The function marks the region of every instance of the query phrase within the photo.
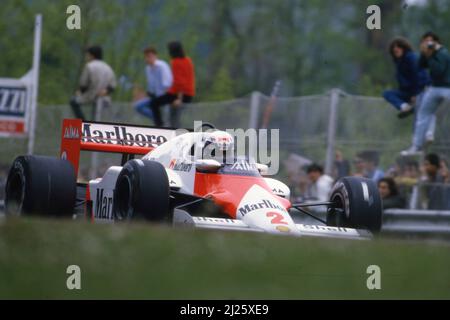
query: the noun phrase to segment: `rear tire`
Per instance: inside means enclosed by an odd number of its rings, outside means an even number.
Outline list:
[[[327,225],[340,227],[359,228],[367,229],[373,232],[380,231],[382,224],[382,216],[383,210],[381,197],[375,182],[369,179],[357,177],[343,177],[335,184],[330,197],[330,201],[334,203],[334,207],[329,209],[327,217]]]
[[[19,156],[14,161],[8,175],[5,192],[5,207],[7,215],[25,215],[38,214],[48,216],[70,216],[73,212],[76,200],[76,177],[74,169],[69,161],[56,158],[41,156]]]
[[[153,161],[135,159],[127,162],[123,167],[117,179],[115,187],[113,205],[113,212],[115,220],[122,221],[136,219],[142,219],[154,222],[170,222],[172,218],[169,205],[169,183],[167,174],[165,169],[160,163]]]

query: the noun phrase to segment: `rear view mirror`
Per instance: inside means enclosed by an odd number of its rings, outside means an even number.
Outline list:
[[[199,171],[206,172],[216,172],[220,169],[222,165],[216,160],[212,159],[197,159],[195,162],[196,169]]]

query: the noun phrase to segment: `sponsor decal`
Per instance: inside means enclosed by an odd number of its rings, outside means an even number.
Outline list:
[[[346,228],[342,227],[320,226],[322,225],[313,225],[299,224],[300,227],[307,230],[312,230],[327,231],[338,232],[347,233],[348,231]]]
[[[27,88],[18,85],[13,87],[0,85],[0,136],[18,136],[26,134],[27,129],[26,124],[26,118]],[[1,82],[4,79],[0,79]]]
[[[374,202],[373,196],[369,195],[369,190],[368,186],[366,182],[361,182],[363,193],[363,200],[367,202],[369,206],[373,206],[372,205]]]
[[[333,188],[330,194],[335,194],[336,192],[336,197],[338,197],[344,205],[344,211],[346,215],[347,219],[349,216],[350,209],[349,211],[350,203],[349,196],[346,188],[343,182],[337,182]]]
[[[19,134],[21,134],[25,132],[25,123],[20,121],[14,121],[4,120],[0,119],[0,133]]]
[[[291,232],[291,229],[289,227],[281,225],[277,226],[276,225],[276,230],[282,232],[287,233]]]
[[[18,169],[23,176],[25,176],[24,173],[24,169],[21,163],[19,162],[14,162],[14,168]]]
[[[276,202],[264,199],[260,202],[251,204],[247,204],[239,208],[238,211],[242,216],[244,216],[249,213],[255,210],[262,209],[278,209],[284,211],[285,211],[285,208],[277,203]]]
[[[216,223],[224,223],[235,224],[236,222],[236,221],[232,219],[220,218],[202,217],[198,216],[200,217],[194,217],[199,221],[211,222]]]
[[[257,171],[256,164],[247,162],[247,161],[242,160],[234,163],[231,167],[232,170],[243,171]]]
[[[79,129],[71,126],[68,127],[66,127],[64,131],[64,136],[62,136],[66,139],[78,139],[80,138]]]
[[[190,172],[192,168],[192,164],[191,162],[179,161],[181,162],[176,161],[178,160],[172,159],[169,165],[169,168],[175,171]]]
[[[18,87],[0,87],[0,115],[3,116],[24,117],[25,113],[26,99],[26,89]]]
[[[111,220],[113,219],[112,214],[112,208],[113,200],[112,196],[108,196],[104,191],[104,189],[100,188],[102,189],[97,189],[96,196],[96,205],[94,214],[94,218],[97,219],[102,219]]]
[[[175,132],[172,130],[159,129],[143,128],[137,128],[118,125],[107,125],[87,123],[83,123],[82,142],[88,142],[102,144],[108,144],[128,146],[150,147],[154,147],[163,143],[175,136]]]

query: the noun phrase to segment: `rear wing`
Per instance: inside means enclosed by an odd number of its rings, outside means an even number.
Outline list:
[[[100,152],[119,153],[124,155],[144,155],[151,151],[158,146],[176,136],[176,129],[172,128],[165,128],[114,123],[98,122],[84,122],[80,119],[63,119],[61,138],[60,157],[71,162],[78,174],[80,155],[80,151],[93,151]]]

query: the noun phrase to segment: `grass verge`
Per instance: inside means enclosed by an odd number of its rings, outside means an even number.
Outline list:
[[[390,239],[379,239],[371,241],[357,241],[326,239],[298,238],[261,234],[177,229],[159,226],[144,225],[94,225],[82,222],[33,219],[14,219],[0,222],[0,298],[51,298],[74,299],[89,298],[160,299],[341,299],[392,299],[396,298],[429,299],[450,298],[450,246],[446,244],[410,242]],[[74,264],[81,267],[81,290],[68,290],[66,286],[66,268]],[[378,265],[381,269],[381,290],[368,290],[366,286],[368,275],[365,271],[369,265]]]

